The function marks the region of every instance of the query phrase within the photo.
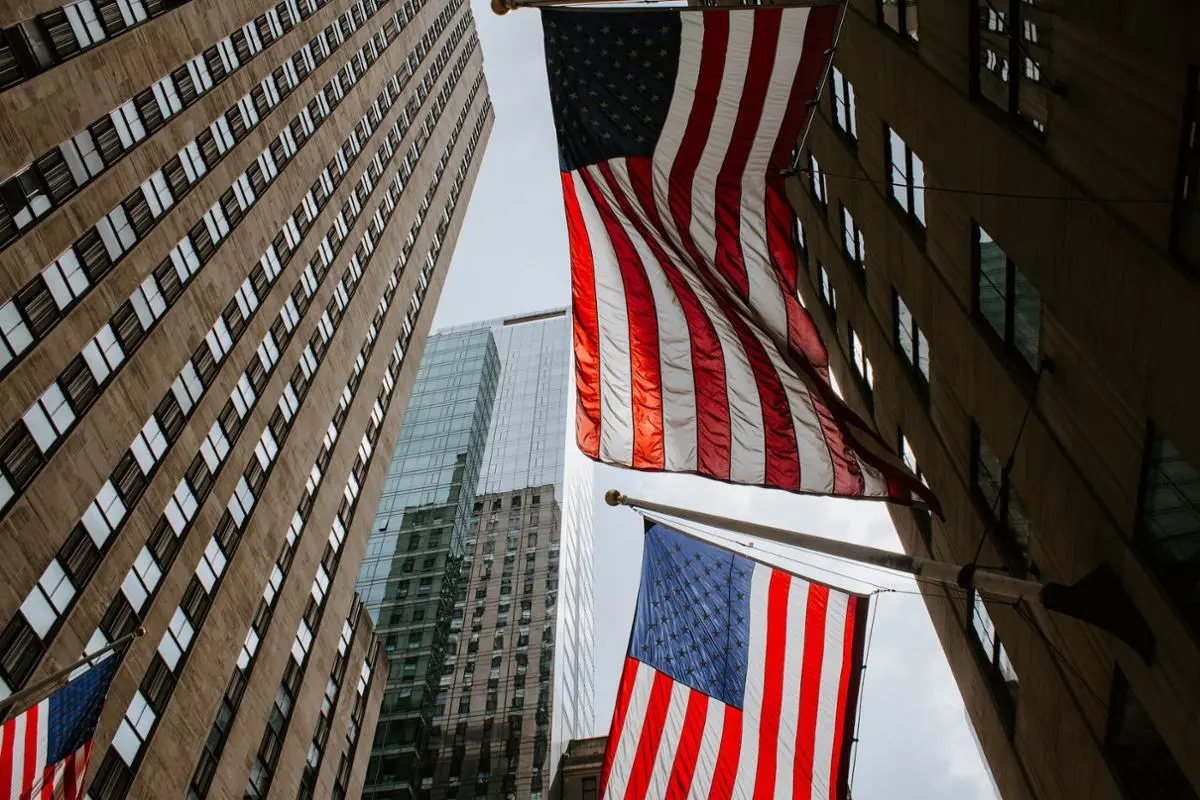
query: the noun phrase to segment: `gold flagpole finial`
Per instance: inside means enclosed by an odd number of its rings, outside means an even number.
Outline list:
[[[511,7],[508,0],[491,0],[491,9],[493,13],[499,16],[506,15],[511,9]]]

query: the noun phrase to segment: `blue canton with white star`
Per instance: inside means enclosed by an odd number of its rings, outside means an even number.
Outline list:
[[[642,576],[629,652],[630,656],[719,701],[739,709],[743,707],[748,657],[750,591],[754,562],[656,523],[646,531]]]
[[[53,694],[49,700],[46,765],[56,764],[78,749],[93,736],[112,679],[120,660],[114,655],[110,655],[97,665],[73,679]]]
[[[628,12],[544,10],[542,16],[551,99],[560,152],[560,167],[565,172],[618,157],[651,156],[665,123],[678,71],[681,23],[679,12]]]

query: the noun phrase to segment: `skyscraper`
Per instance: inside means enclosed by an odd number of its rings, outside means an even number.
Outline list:
[[[1193,38],[1200,22],[1196,6],[1157,1],[1125,8],[1119,19],[1093,5],[1035,0],[854,0],[847,14],[829,82],[789,191],[798,219],[799,291],[830,349],[833,371],[850,401],[927,481],[943,503],[945,520],[904,508],[891,511],[908,551],[1050,581],[1073,582],[1103,561],[1110,564],[1158,640],[1149,664],[1109,635],[1072,619],[923,584],[926,602],[1000,792],[1006,800],[1194,800],[1200,792],[1200,742],[1194,734],[1199,682],[1200,427],[1195,412],[1199,294],[1200,79]]]
[[[90,797],[354,796],[361,787],[386,666],[352,589],[372,517],[396,435],[492,119],[471,12],[463,0],[255,0],[249,3],[83,0],[69,4],[7,5],[0,10],[0,328],[0,695],[6,696],[104,644],[145,628],[124,654],[100,723],[92,759]]]
[[[567,740],[591,728],[593,715],[591,465],[575,452],[568,413],[570,322],[565,309],[457,327],[434,337],[440,350],[441,339],[486,336],[498,353],[493,412],[486,426],[486,445],[469,512],[461,562],[451,568],[458,585],[441,600],[441,617],[432,627],[449,630],[440,664],[400,652],[425,624],[409,623],[383,639],[393,642],[392,674],[384,701],[384,712],[423,692],[432,705],[421,704],[419,734],[412,726],[396,736],[416,736],[402,760],[394,737],[381,726],[368,776],[368,797],[548,798],[556,761]],[[402,532],[398,541],[377,527],[370,546],[381,562],[395,563],[410,544]],[[455,429],[453,405],[447,398],[437,412],[412,420],[414,433],[430,425]],[[445,368],[457,376],[455,386],[474,376],[481,397],[487,373],[460,368],[458,360]],[[413,760],[419,760],[419,770],[400,773]],[[432,393],[448,391],[446,386],[430,383]],[[471,427],[470,443],[476,442],[478,427]],[[410,432],[406,417],[401,447]],[[415,391],[424,393],[425,372]]]

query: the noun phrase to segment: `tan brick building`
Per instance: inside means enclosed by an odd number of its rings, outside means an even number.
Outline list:
[[[1195,410],[1200,360],[1200,223],[1197,182],[1200,165],[1200,13],[1195,5],[1167,0],[1103,5],[1069,0],[925,0],[852,0],[827,87],[790,191],[802,246],[800,293],[830,347],[834,373],[850,400],[924,477],[944,503],[945,521],[902,509],[892,510],[906,550],[950,561],[969,562],[982,545],[979,564],[1070,583],[1104,560],[1111,564],[1158,639],[1150,665],[1101,631],[1060,616],[1025,618],[1011,607],[927,587],[925,600],[1005,800],[1192,800],[1200,791],[1200,472],[1200,427]]]
[[[493,118],[470,8],[466,0],[257,0],[233,4],[214,0],[0,1],[0,278],[0,696],[6,696],[142,625],[147,632],[126,651],[101,719],[90,771],[92,797],[358,796],[388,667],[353,588],[383,479]]]

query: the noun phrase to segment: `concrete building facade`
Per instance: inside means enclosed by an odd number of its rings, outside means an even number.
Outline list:
[[[924,586],[925,599],[1000,792],[1006,800],[1193,800],[1200,792],[1200,743],[1194,723],[1200,710],[1200,470],[1200,426],[1194,413],[1200,322],[1197,179],[1200,166],[1200,57],[1197,7],[1171,0],[1107,8],[1071,0],[927,0],[851,0],[830,77],[788,191],[797,214],[798,290],[830,348],[832,369],[849,401],[932,487],[944,506],[945,520],[897,507],[892,512],[906,550],[948,561],[970,562],[1048,581],[1074,582],[1103,561],[1110,564],[1158,639],[1151,662],[1097,629],[1068,618]]]
[[[353,587],[375,507],[396,437],[492,119],[471,12],[465,1],[297,0],[244,2],[38,1],[0,5],[0,188],[0,652],[0,694],[7,695],[141,626],[146,631],[123,654],[95,739],[89,774],[90,797],[358,796],[388,666]]]
[[[441,592],[436,618],[397,618],[392,665],[383,714],[396,714],[404,729],[379,728],[368,776],[368,796],[378,798],[549,798],[558,758],[568,739],[591,728],[593,714],[591,464],[574,460],[567,413],[571,324],[566,309],[546,312],[462,326],[439,333],[414,392],[432,397],[428,412],[406,420],[396,459],[410,458],[416,447],[403,445],[410,435],[445,436],[441,453],[423,452],[431,469],[442,468],[438,492],[455,481],[444,465],[474,462],[456,455],[465,446],[473,454],[480,425],[455,424],[461,391],[475,397],[494,396],[478,481],[461,480],[459,499],[471,501],[465,538],[451,561],[430,564]],[[413,535],[401,529],[398,537],[377,528],[369,546],[380,564],[406,560]],[[480,354],[489,344],[499,360],[496,371],[481,370],[461,348],[455,359],[439,359],[443,341],[476,341]],[[433,646],[422,632],[428,629],[449,632]],[[424,486],[430,482],[411,476],[405,485]],[[385,571],[376,566],[372,581]],[[365,597],[372,591],[359,581]],[[438,501],[422,494],[422,502]]]

